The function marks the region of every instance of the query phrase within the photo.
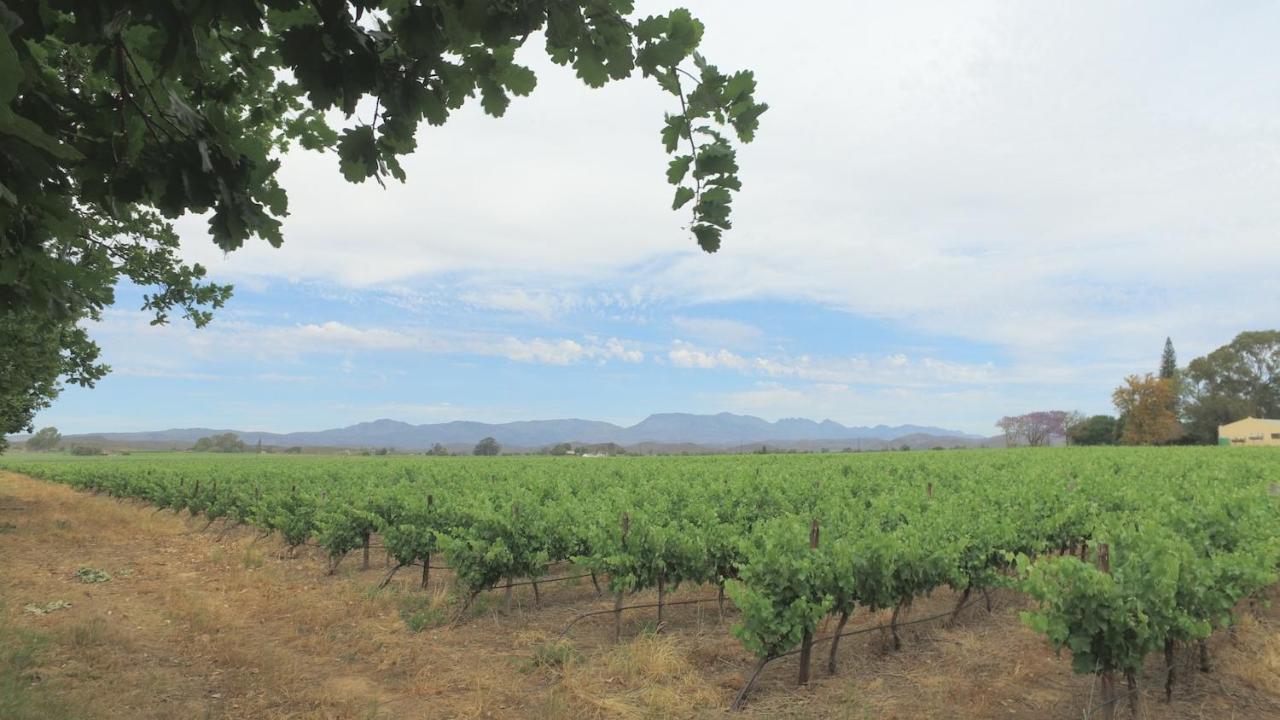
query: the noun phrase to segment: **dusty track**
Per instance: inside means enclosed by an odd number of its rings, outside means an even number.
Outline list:
[[[568,662],[538,665],[533,660],[576,613],[611,606],[596,598],[588,581],[543,587],[543,609],[533,610],[531,589],[519,588],[512,612],[504,611],[501,593],[492,593],[463,625],[407,630],[404,614],[417,611],[429,625],[452,609],[447,598],[448,573],[432,572],[432,591],[420,593],[415,572],[403,571],[387,592],[371,592],[385,569],[376,551],[372,569],[361,571],[358,557],[347,558],[335,576],[324,576],[324,559],[308,554],[289,559],[276,540],[256,541],[249,529],[205,528],[205,521],[0,472],[0,625],[47,638],[37,666],[22,675],[28,691],[62,699],[78,718],[600,718],[731,717],[725,710],[753,665],[710,606],[671,608],[668,631],[656,636],[643,632],[652,615],[639,610],[623,628],[632,639],[614,647],[609,616],[579,625],[570,636],[572,647],[550,653]],[[811,688],[794,689],[794,658],[766,671],[743,718],[1080,718],[1089,703],[1090,678],[1077,676],[1016,618],[1022,599],[1005,593],[990,617],[979,606],[965,611],[955,629],[929,622],[908,630],[902,652],[890,653],[880,632],[848,639],[840,647],[841,672],[830,678],[817,662]],[[1161,670],[1154,658],[1145,678],[1150,718],[1280,718],[1280,605],[1247,616],[1233,637],[1221,632],[1212,641],[1215,672],[1199,674],[1189,653],[1179,660],[1180,683],[1171,706],[1160,701]],[[941,592],[912,610],[915,617],[941,611],[955,600]],[[112,580],[88,585],[73,577],[80,567],[106,570]],[[66,599],[72,607],[37,616],[22,607]],[[704,596],[706,589],[684,588],[671,599]],[[860,615],[850,625],[878,622]]]

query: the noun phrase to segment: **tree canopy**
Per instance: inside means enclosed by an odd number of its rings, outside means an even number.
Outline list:
[[[0,433],[29,428],[31,416],[57,393],[57,375],[91,386],[108,369],[97,361],[97,348],[76,325],[114,303],[114,286],[123,279],[148,289],[142,306],[161,324],[176,312],[200,327],[227,301],[232,288],[209,281],[203,267],[182,261],[171,221],[187,213],[207,214],[210,239],[227,252],[257,237],[279,247],[289,198],[276,179],[283,154],[292,146],[335,153],[339,172],[351,182],[406,178],[399,159],[415,150],[420,124],[440,125],[473,98],[489,116],[503,116],[513,96],[528,95],[537,85],[533,71],[515,61],[517,50],[539,35],[547,56],[593,88],[640,73],[673,97],[660,129],[660,144],[671,157],[665,179],[675,187],[673,207],[690,211],[689,230],[703,250],[714,252],[729,227],[732,195],[741,188],[734,141],[750,142],[766,105],[757,102],[751,71],[724,73],[697,53],[704,27],[685,9],[639,18],[631,0],[225,0],[198,4],[171,0],[0,0],[0,374]],[[55,341],[30,351],[16,341],[25,335],[51,335]]]
[[[1174,378],[1177,373],[1177,360],[1176,353],[1171,338],[1167,337],[1162,353],[1159,375],[1160,378],[1170,380]]]
[[[995,425],[1004,432],[1007,447],[1021,442],[1029,446],[1045,446],[1050,444],[1052,438],[1065,436],[1067,424],[1072,418],[1071,413],[1054,409],[1053,411],[1038,411],[1016,416],[1007,416],[1000,419]]]
[[[248,447],[235,433],[229,432],[217,435],[199,438],[191,450],[198,452],[222,452],[227,453],[247,451]]]
[[[1120,439],[1123,444],[1140,445],[1168,444],[1182,437],[1183,430],[1173,409],[1175,395],[1172,381],[1147,373],[1143,376],[1131,375],[1125,379],[1125,383],[1113,392],[1113,403],[1121,415],[1122,426]]]
[[[26,449],[34,451],[46,451],[56,449],[61,441],[62,437],[59,431],[54,427],[44,427],[27,440],[25,444]]]
[[[1182,412],[1190,433],[1199,442],[1216,443],[1218,426],[1250,416],[1266,418],[1280,418],[1280,330],[1242,332],[1229,343],[1204,356],[1193,360],[1179,373],[1182,383]]]
[[[1068,439],[1071,444],[1085,446],[1115,444],[1117,437],[1117,418],[1107,415],[1096,415],[1079,421],[1068,428]]]
[[[477,443],[473,450],[473,455],[478,456],[495,456],[500,454],[501,450],[500,444],[492,437],[485,437]]]

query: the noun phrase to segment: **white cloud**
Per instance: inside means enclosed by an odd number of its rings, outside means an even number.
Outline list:
[[[1000,382],[1018,382],[1019,378],[1000,371],[992,364],[970,364],[950,362],[928,357],[913,359],[900,353],[878,357],[827,357],[817,358],[805,355],[792,357],[744,356],[725,350],[706,350],[677,339],[668,352],[668,358],[674,367],[701,369],[727,369],[753,375],[809,381],[819,386],[888,385],[903,387],[920,387],[946,385],[988,385]]]
[[[141,314],[112,309],[93,333],[106,347],[106,358],[120,373],[160,377],[196,377],[183,369],[193,358],[230,352],[264,361],[295,360],[307,355],[345,355],[339,367],[349,372],[356,370],[350,354],[390,351],[503,357],[518,362],[565,365],[586,361],[640,363],[646,357],[634,342],[612,337],[603,339],[589,334],[579,339],[505,336],[480,332],[432,330],[416,328],[362,328],[335,321],[289,325],[267,325],[241,321],[217,322],[199,332],[184,325],[152,327]]]
[[[544,320],[551,320],[570,311],[579,304],[576,297],[548,292],[531,291],[521,288],[508,288],[495,290],[471,290],[460,295],[460,300],[475,307],[527,315]]]
[[[760,328],[741,321],[722,318],[709,318],[674,316],[671,323],[684,335],[702,343],[739,348],[754,346],[761,340],[764,334]]]
[[[547,340],[540,338],[521,340],[514,338],[509,338],[504,342],[502,354],[510,359],[522,362],[536,362],[557,365],[567,365],[581,360],[587,352],[583,346],[574,340]]]
[[[290,327],[277,328],[271,327],[243,328],[244,334],[254,336],[255,341],[277,342],[284,346],[294,350],[332,351],[337,350],[388,350],[412,348],[420,344],[415,338],[400,332],[378,328],[368,329],[355,328],[336,321],[329,321],[319,324],[302,324]]]
[[[667,353],[668,360],[674,367],[709,369],[723,368],[735,370],[746,370],[749,364],[746,358],[726,350],[710,351],[704,351],[684,341],[676,340],[673,347]]]

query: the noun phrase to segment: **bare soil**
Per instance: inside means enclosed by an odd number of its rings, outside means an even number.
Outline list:
[[[878,630],[842,640],[836,675],[826,673],[826,645],[815,648],[814,679],[806,688],[795,687],[796,658],[783,659],[766,668],[741,714],[727,709],[756,664],[729,633],[734,614],[720,619],[715,602],[668,608],[661,632],[655,633],[653,609],[626,613],[621,643],[614,644],[610,614],[582,620],[560,642],[559,633],[578,613],[612,608],[611,598],[597,598],[589,579],[541,585],[541,608],[534,608],[532,587],[517,587],[508,611],[502,590],[485,594],[460,624],[449,623],[458,608],[447,571],[432,570],[430,589],[419,590],[420,569],[402,570],[385,591],[374,590],[388,568],[378,550],[366,571],[357,552],[327,576],[327,561],[314,549],[291,556],[275,538],[259,539],[251,528],[235,528],[0,472],[0,666],[1,716],[100,718],[707,718],[1010,718],[1078,720],[1100,700],[1093,677],[1079,675],[1018,620],[1027,600],[1012,592],[995,593],[992,614],[975,601],[950,628],[940,619],[904,628],[902,650],[893,651],[887,634]],[[1210,639],[1213,672],[1199,673],[1194,647],[1179,652],[1173,703],[1163,702],[1164,659],[1153,657],[1142,679],[1146,718],[1280,718],[1280,607],[1264,604],[1245,610],[1237,627]],[[916,604],[904,619],[918,619],[950,610],[957,598],[942,591]],[[669,599],[714,598],[714,589],[682,586]],[[884,624],[888,616],[859,614],[846,629]],[[84,582],[75,574],[83,567],[108,573],[106,582]],[[60,600],[71,606],[39,615],[24,609]],[[33,638],[40,641],[32,660],[17,646]],[[652,593],[627,598],[629,603],[653,602]]]

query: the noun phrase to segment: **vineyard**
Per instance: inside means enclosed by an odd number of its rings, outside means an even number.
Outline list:
[[[159,455],[32,459],[16,456],[0,460],[1,468],[170,510],[279,535],[289,547],[316,546],[327,556],[330,570],[376,548],[392,558],[383,585],[399,572],[418,571],[425,588],[434,568],[448,568],[458,596],[452,622],[466,622],[468,608],[481,593],[521,583],[538,587],[574,571],[614,597],[614,636],[633,593],[656,590],[658,601],[640,606],[656,614],[660,628],[672,591],[682,586],[707,586],[710,606],[736,614],[732,632],[763,667],[798,656],[797,682],[807,684],[819,642],[826,672],[838,673],[839,640],[855,610],[890,611],[887,635],[900,644],[899,615],[938,589],[956,591],[955,614],[997,589],[1020,591],[1033,602],[1022,621],[1069,657],[1073,672],[1097,676],[1100,692],[1090,709],[1105,716],[1126,705],[1140,713],[1139,671],[1149,656],[1169,658],[1163,693],[1178,692],[1171,657],[1178,648],[1196,648],[1206,671],[1212,663],[1204,639],[1231,625],[1248,603],[1276,583],[1280,557],[1280,454],[1266,450],[1068,448],[1052,450],[592,459],[532,457],[463,458]],[[750,682],[739,691],[735,707],[750,702]],[[817,636],[834,619],[834,632]]]

